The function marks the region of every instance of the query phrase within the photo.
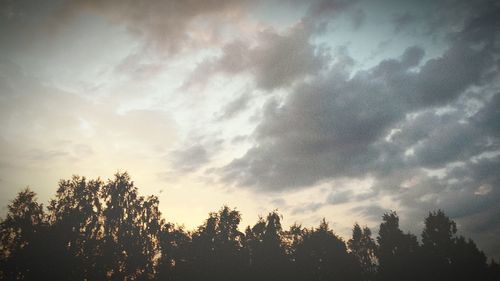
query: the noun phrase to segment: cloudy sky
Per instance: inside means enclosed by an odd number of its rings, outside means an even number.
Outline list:
[[[403,1],[291,0],[257,1],[232,0],[142,1],[0,1],[0,213],[5,214],[7,204],[23,186],[30,186],[44,203],[54,194],[59,180],[77,174],[92,178],[109,178],[117,171],[129,171],[142,195],[158,194],[165,219],[192,227],[200,225],[208,213],[226,204],[243,212],[243,225],[255,223],[257,217],[277,208],[284,216],[285,226],[297,221],[306,226],[317,225],[323,216],[330,222],[335,232],[347,238],[354,221],[371,226],[376,234],[382,213],[393,208],[400,214],[403,229],[419,235],[428,211],[440,208],[457,221],[461,234],[472,237],[487,254],[500,258],[500,8],[498,1]]]

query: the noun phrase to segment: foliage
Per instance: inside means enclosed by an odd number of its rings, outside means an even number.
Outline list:
[[[457,235],[457,224],[440,210],[428,214],[419,244],[416,235],[403,232],[399,227],[399,217],[394,211],[383,215],[378,235],[374,241],[370,228],[354,225],[351,238],[346,243],[330,229],[324,218],[317,228],[305,228],[295,223],[287,230],[282,229],[282,216],[276,211],[270,212],[265,218],[261,217],[253,226],[248,226],[244,233],[240,231],[241,213],[224,205],[218,212],[210,213],[205,222],[194,231],[190,232],[179,226],[164,221],[161,217],[158,197],[142,197],[127,173],[117,173],[113,179],[106,182],[75,176],[71,179],[60,181],[55,197],[46,208],[37,202],[36,194],[28,189],[21,191],[9,205],[7,214],[0,224],[0,280],[122,280],[217,281],[246,280],[273,281],[378,280],[382,281],[437,280],[500,280],[500,265],[493,261],[488,264],[486,258],[473,241]]]

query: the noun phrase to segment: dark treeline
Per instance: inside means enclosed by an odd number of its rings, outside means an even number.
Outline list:
[[[342,280],[419,281],[500,280],[500,266],[493,261],[489,262],[473,241],[457,235],[456,224],[441,211],[430,212],[426,219],[420,242],[415,235],[403,232],[399,227],[399,218],[394,211],[383,215],[378,235],[374,238],[370,229],[354,224],[351,239],[344,241],[332,231],[324,219],[317,228],[304,228],[296,223],[287,230],[282,228],[280,214],[272,212],[241,232],[239,227],[241,215],[237,210],[226,207],[209,215],[204,223],[194,231],[187,231],[183,228],[164,221],[158,209],[158,197],[142,197],[125,172],[106,182],[76,177],[61,181],[55,197],[46,208],[36,201],[36,195],[28,189],[21,191],[8,207],[8,213],[1,223],[0,280],[115,280],[246,281],[311,281]]]

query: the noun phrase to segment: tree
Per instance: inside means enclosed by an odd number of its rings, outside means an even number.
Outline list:
[[[371,236],[371,230],[367,227],[362,228],[356,223],[353,228],[352,234],[352,238],[348,242],[348,247],[351,252],[356,258],[361,268],[362,274],[364,280],[374,280],[376,273],[376,256],[377,246],[375,242]]]
[[[73,176],[72,180],[61,180],[56,194],[56,198],[50,201],[48,209],[48,215],[50,223],[50,227],[48,241],[51,246],[51,262],[53,263],[51,277],[59,280],[63,279],[82,280],[88,279],[95,280],[103,279],[105,275],[101,266],[99,259],[101,249],[102,223],[102,207],[99,193],[103,183],[99,180],[88,181],[83,177]]]
[[[155,257],[158,253],[158,238],[162,223],[158,206],[159,202],[157,197],[153,196],[146,198],[138,196],[137,190],[127,173],[116,173],[114,180],[110,180],[102,187],[101,196],[104,205],[102,213],[103,219],[102,249],[99,263],[103,265],[106,276],[110,276],[109,280],[142,279],[149,279],[154,277]]]
[[[327,222],[323,219],[319,227],[305,232],[301,243],[297,245],[295,260],[299,280],[332,280],[336,279],[349,280],[361,280],[360,269],[354,257],[347,252],[346,246],[342,239],[335,235],[329,228]]]
[[[379,264],[378,276],[379,280],[390,281],[419,280],[418,271],[418,257],[419,245],[416,237],[411,234],[405,234],[399,227],[399,216],[394,212],[390,212],[383,215],[383,221],[380,225],[379,234],[377,238],[378,246],[377,256]]]
[[[485,254],[478,250],[475,244],[471,239],[467,240],[463,237],[456,235],[457,231],[456,223],[444,214],[442,210],[431,212],[425,220],[425,226],[422,235],[422,247],[424,258],[424,272],[427,280],[472,280],[470,279],[482,280],[486,279],[487,269],[486,259]]]
[[[425,220],[425,227],[422,233],[422,244],[423,248],[437,255],[449,260],[451,254],[455,236],[457,231],[456,223],[447,217],[442,210],[439,210],[435,212],[430,212],[428,216]]]
[[[234,280],[240,278],[247,263],[247,256],[243,244],[243,239],[244,235],[238,230],[238,226],[241,220],[241,214],[234,209],[232,210],[225,205],[218,213],[210,213],[209,217],[203,225],[198,228],[198,231],[193,234],[192,245],[192,260],[193,264],[191,266],[195,275],[194,280]]]
[[[37,202],[35,193],[28,189],[22,190],[8,206],[6,217],[0,223],[0,280],[118,280],[219,281],[242,280],[280,281],[373,280],[387,281],[438,280],[443,281],[498,280],[500,267],[494,260],[487,266],[485,255],[472,240],[457,235],[457,224],[440,210],[428,214],[422,234],[422,247],[413,234],[405,233],[399,228],[399,218],[394,211],[384,214],[377,239],[378,246],[372,238],[370,229],[355,224],[347,244],[331,230],[324,218],[317,228],[304,228],[298,224],[292,225],[288,231],[283,231],[280,216],[277,211],[270,212],[265,218],[260,217],[256,224],[246,228],[245,234],[240,231],[241,213],[224,205],[218,212],[212,212],[201,226],[193,233],[161,219],[158,197],[141,197],[127,173],[117,173],[113,179],[106,182],[75,176],[71,179],[60,181],[56,194],[45,212],[42,204]]]
[[[451,264],[451,269],[452,275],[450,280],[462,281],[471,280],[487,280],[488,270],[487,259],[484,253],[478,249],[475,243],[470,239],[466,239],[462,236],[460,236],[455,239],[455,243],[453,250]]]
[[[274,211],[269,213],[265,220],[261,219],[251,228],[247,228],[246,237],[250,255],[250,269],[252,273],[250,277],[251,280],[276,281],[287,279],[289,272],[289,261],[286,254],[283,232],[281,224],[281,218],[277,211]]]
[[[500,280],[500,264],[498,264],[493,258],[488,266],[488,273],[487,280],[489,281],[493,281]]]
[[[176,226],[170,223],[166,223],[162,227],[159,238],[160,254],[157,269],[157,276],[158,280],[172,281],[173,280],[188,280],[191,273],[190,261],[191,257],[190,251],[191,239],[190,233],[186,232],[183,227]]]
[[[234,280],[239,279],[246,269],[248,262],[248,253],[244,244],[244,234],[238,230],[241,219],[241,214],[234,209],[232,210],[225,206],[218,212],[219,219],[217,227],[217,233],[215,243],[215,247],[217,256],[219,272],[219,276],[218,280]]]
[[[46,276],[45,270],[42,263],[47,255],[47,250],[44,244],[45,233],[47,224],[43,206],[36,201],[36,194],[28,188],[18,194],[16,198],[8,205],[8,212],[5,220],[0,223],[0,237],[1,241],[0,258],[0,275],[3,280],[31,280]]]

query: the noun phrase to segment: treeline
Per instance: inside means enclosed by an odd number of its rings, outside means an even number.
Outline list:
[[[239,228],[241,213],[225,206],[217,212],[210,213],[204,224],[192,232],[163,220],[158,208],[158,197],[141,197],[127,173],[120,173],[106,182],[78,177],[61,181],[55,197],[46,208],[36,201],[36,195],[28,189],[21,191],[8,207],[8,213],[0,224],[0,280],[144,280],[215,281],[313,281],[342,280],[419,281],[500,280],[500,266],[492,260],[489,264],[485,255],[478,249],[473,241],[457,235],[456,224],[441,211],[431,212],[426,219],[420,242],[415,235],[403,232],[399,227],[399,218],[395,212],[384,213],[377,238],[373,238],[370,228],[354,225],[351,238],[346,242],[332,231],[324,219],[317,228],[306,228],[296,224],[286,230],[282,228],[280,215],[273,211],[242,232]]]

